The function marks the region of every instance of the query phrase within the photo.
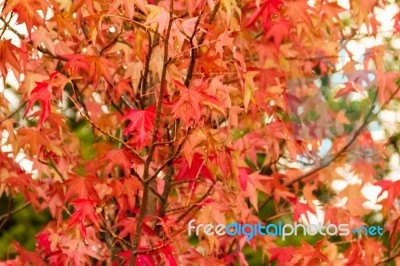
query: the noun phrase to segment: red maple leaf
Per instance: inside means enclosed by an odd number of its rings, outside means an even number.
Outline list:
[[[200,174],[204,175],[203,176],[212,180],[212,177],[210,172],[206,166],[205,165],[205,161],[199,153],[195,153],[192,160],[191,164],[188,163],[186,159],[182,158],[179,164],[179,169],[180,169],[175,179],[177,181],[186,179],[191,180],[193,180]]]
[[[95,177],[89,176],[86,177],[78,176],[71,174],[69,175],[70,179],[65,182],[69,187],[65,195],[65,200],[67,201],[73,197],[75,195],[77,195],[77,198],[87,198],[95,200],[98,200],[98,195],[96,191],[93,186],[99,180]]]
[[[36,101],[39,100],[42,106],[42,112],[40,116],[39,123],[41,127],[49,115],[50,113],[50,102],[53,98],[52,95],[51,90],[49,87],[49,83],[47,82],[34,82],[36,83],[36,87],[34,88],[32,92],[29,100],[27,106],[24,116],[26,116],[26,115]]]
[[[76,208],[76,209],[72,215],[68,223],[68,227],[70,227],[78,223],[79,223],[81,231],[83,235],[85,240],[87,239],[86,230],[84,223],[87,219],[91,221],[95,226],[98,230],[99,224],[97,220],[97,216],[95,212],[96,202],[92,200],[88,199],[76,199],[78,200],[74,200],[71,204],[77,207]]]
[[[11,41],[12,40],[0,40],[0,62],[2,62],[0,65],[0,72],[3,78],[4,88],[6,84],[6,79],[7,75],[9,72],[7,69],[6,64],[10,66],[12,69],[14,74],[19,74],[21,71],[21,69],[19,61],[16,56],[16,54],[20,53],[19,48],[13,45]],[[19,78],[18,75],[17,78]]]
[[[59,96],[57,97],[62,100],[61,94],[64,87],[69,80],[63,75],[57,72],[53,72],[50,76],[49,80],[45,82],[36,82],[36,87],[32,91],[24,115],[25,116],[32,107],[36,101],[40,101],[42,108],[42,112],[40,116],[39,123],[41,127],[48,117],[49,117],[51,109],[50,105],[50,101],[55,99],[54,96],[55,95]]]
[[[395,182],[388,180],[383,180],[376,182],[375,185],[379,186],[383,189],[382,190],[378,196],[379,198],[386,190],[388,194],[386,201],[386,206],[384,206],[386,210],[390,210],[391,206],[392,207],[394,200],[400,196],[400,180]]]
[[[132,242],[134,237],[136,226],[136,219],[131,217],[126,217],[126,218],[120,221],[116,224],[116,227],[122,227],[122,229],[119,233],[119,237],[121,238],[125,238],[129,233],[130,239]]]
[[[323,239],[317,242],[315,247],[311,245],[306,242],[301,242],[301,247],[294,249],[295,257],[297,257],[301,259],[299,260],[303,260],[302,265],[309,265],[310,262],[318,261],[322,260],[326,262],[330,265],[332,265],[330,261],[321,251],[321,247],[323,243],[325,240]]]
[[[123,171],[126,177],[130,177],[130,170],[132,166],[135,162],[138,162],[133,154],[126,149],[121,149],[119,150],[112,150],[107,153],[104,157],[104,159],[109,161],[109,162],[104,171],[104,175],[107,176],[115,165],[119,165]]]
[[[216,97],[206,94],[204,91],[208,83],[204,83],[196,88],[189,89],[178,81],[174,80],[173,83],[178,87],[180,91],[180,95],[178,99],[173,106],[171,113],[174,114],[173,118],[180,118],[188,127],[191,123],[198,124],[201,118],[202,114],[202,105],[208,105],[220,110],[223,114],[223,110],[220,108],[222,105]]]
[[[289,198],[294,204],[294,221],[297,222],[302,214],[304,214],[306,218],[305,218],[306,220],[308,216],[307,212],[309,212],[315,214],[316,214],[315,210],[311,208],[308,204],[302,203],[300,202],[296,199]]]
[[[51,243],[49,240],[49,233],[45,232],[41,232],[35,237],[37,240],[37,245],[39,249],[43,248],[46,255],[49,255],[51,252]]]
[[[128,114],[125,115],[123,119],[131,121],[124,131],[124,135],[127,135],[133,132],[137,132],[138,145],[138,149],[142,149],[144,145],[146,140],[150,137],[154,129],[154,121],[156,116],[155,109],[154,105],[146,109],[142,110],[131,109]]]
[[[278,247],[269,249],[270,252],[272,253],[270,257],[270,262],[271,262],[277,259],[278,261],[278,265],[288,265],[288,263],[292,260],[293,256],[294,247],[289,246],[287,247]]]
[[[42,266],[47,265],[43,260],[38,253],[32,251],[28,251],[23,248],[19,243],[15,242],[12,245],[20,255],[20,259],[22,264],[15,264],[18,265],[33,265]],[[8,265],[10,264],[5,264]]]

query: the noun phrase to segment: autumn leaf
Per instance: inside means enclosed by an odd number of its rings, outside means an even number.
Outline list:
[[[116,68],[116,65],[111,61],[106,58],[95,55],[77,54],[77,55],[74,54],[70,55],[62,55],[68,60],[63,69],[68,70],[71,74],[78,75],[82,75],[88,78],[93,81],[94,85],[98,85],[100,78],[104,78],[109,84],[115,84],[111,74],[112,69]]]
[[[75,194],[78,199],[81,198],[85,198],[89,199],[98,200],[98,195],[95,189],[94,190],[94,186],[98,181],[96,177],[88,176],[87,177],[74,175],[75,174],[69,174],[70,178],[66,181],[66,185],[68,185],[68,189],[65,195],[65,200],[67,201],[71,199]]]
[[[134,131],[137,135],[137,139],[138,149],[141,150],[145,144],[146,140],[151,137],[154,129],[154,121],[156,116],[155,109],[154,105],[144,110],[140,110],[132,109],[122,118],[125,120],[130,120],[130,124],[126,128],[123,134],[126,135],[130,134]]]
[[[68,227],[72,227],[74,225],[79,223],[81,232],[86,242],[87,237],[85,222],[86,221],[88,220],[93,223],[96,228],[99,228],[98,218],[95,212],[96,204],[96,202],[92,200],[86,199],[77,199],[73,201],[70,203],[76,207],[76,208],[71,217],[68,223]]]
[[[107,176],[115,165],[119,165],[127,177],[130,176],[130,171],[132,167],[132,165],[138,161],[134,159],[137,158],[129,151],[125,149],[120,149],[122,150],[112,150],[108,152],[107,153],[104,157],[103,160],[107,160],[109,162],[108,163],[104,171],[104,175]]]
[[[295,249],[293,253],[295,254],[294,258],[298,258],[298,260],[302,260],[302,265],[309,265],[312,261],[317,262],[325,261],[328,265],[332,265],[330,261],[327,256],[324,255],[321,250],[322,244],[326,241],[323,239],[316,243],[315,247],[311,245],[306,242],[302,242],[300,247]]]
[[[136,219],[131,217],[128,217],[120,221],[116,224],[116,227],[120,227],[119,237],[122,238],[124,238],[129,234],[130,239],[132,242],[134,237],[136,224]]]
[[[27,28],[28,34],[30,34],[33,26],[44,25],[45,19],[49,5],[48,1],[34,0],[30,1],[20,0],[10,0],[5,7],[1,15],[4,16],[10,13],[10,12],[14,12],[18,14],[17,23],[20,24],[25,23]],[[39,12],[38,11],[42,12],[42,16]]]
[[[383,208],[387,211],[391,208],[393,204],[395,199],[397,199],[400,195],[400,181],[393,181],[395,182],[388,180],[381,180],[377,182],[376,181],[375,185],[380,186],[382,190],[381,191],[378,196],[378,197],[382,196],[384,192],[387,192],[387,198],[383,201],[387,201]]]
[[[179,169],[180,169],[176,177],[175,176],[175,180],[179,181],[182,180],[193,180],[200,174],[205,177],[211,179],[212,179],[210,171],[207,168],[205,164],[206,162],[199,153],[195,153],[190,164],[183,158],[182,157],[179,164]]]
[[[19,78],[19,73],[21,72],[21,68],[20,63],[16,55],[18,54],[19,50],[19,48],[13,45],[11,41],[12,40],[0,40],[0,71],[2,78],[3,76],[3,83],[5,88],[6,78],[8,73],[7,66],[7,65],[11,67],[18,78]]]
[[[316,214],[315,210],[311,208],[308,204],[299,202],[297,199],[290,199],[294,204],[293,220],[296,222],[298,221],[302,214],[305,218],[306,220],[308,216],[308,212],[309,212],[313,214]]]
[[[34,252],[25,250],[19,243],[15,242],[14,241],[13,246],[20,255],[20,260],[23,266],[24,265],[32,265],[43,266],[47,265],[44,260],[40,257],[40,255]]]
[[[33,156],[38,154],[41,149],[45,148],[49,151],[53,152],[60,157],[63,153],[62,149],[57,145],[56,141],[52,138],[55,132],[54,129],[41,129],[41,130],[34,128],[21,128],[17,131],[18,145],[16,146],[18,151],[21,147],[25,147],[29,146],[29,153]]]
[[[173,83],[179,88],[180,94],[178,101],[175,102],[172,109],[173,117],[174,119],[178,118],[182,119],[185,125],[195,124],[199,124],[203,113],[203,109],[205,105],[214,108],[223,114],[224,110],[221,108],[221,104],[217,98],[213,96],[206,94],[205,90],[208,83],[204,83],[200,86],[190,89],[186,88],[183,84],[178,81],[174,80]]]
[[[26,115],[36,101],[40,101],[42,108],[42,113],[39,120],[39,124],[41,127],[49,116],[51,111],[51,105],[50,107],[51,100],[54,100],[56,98],[52,95],[57,95],[62,101],[61,94],[65,86],[69,81],[67,78],[58,72],[53,72],[50,76],[49,82],[35,82],[36,86],[33,90],[30,96],[24,116]]]

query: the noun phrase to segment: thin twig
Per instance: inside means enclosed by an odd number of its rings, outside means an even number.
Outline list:
[[[198,207],[198,204],[202,202],[209,194],[214,187],[217,181],[215,181],[209,188],[203,196],[199,199],[192,205],[183,213],[176,219],[176,223],[177,222],[181,220],[189,214],[193,209]]]
[[[5,121],[11,118],[21,110],[27,103],[27,101],[24,101],[17,109],[6,117],[1,120],[0,121],[0,125]]]
[[[198,52],[198,48],[194,49],[193,49],[191,53],[191,57],[188,70],[184,83],[186,87],[189,87],[192,78]],[[214,7],[207,22],[207,24],[211,25],[214,20],[220,5],[219,1]],[[196,22],[196,24],[192,35],[190,39],[191,48],[193,48],[194,47],[193,40],[197,31],[197,28],[200,20],[201,14]],[[198,46],[201,46],[205,38],[205,32],[203,32],[198,41]]]
[[[4,214],[0,216],[0,220],[2,220],[8,217],[21,211],[27,207],[32,203],[29,202],[27,202],[25,203],[19,207],[8,213]]]
[[[142,162],[144,162],[144,159],[142,158],[138,152],[137,152],[130,146],[125,142],[114,136],[108,133],[96,125],[81,109],[81,108],[72,97],[67,94],[67,95],[77,108],[80,113],[91,125],[105,135],[109,137],[115,141],[119,143],[125,147],[130,151]]]

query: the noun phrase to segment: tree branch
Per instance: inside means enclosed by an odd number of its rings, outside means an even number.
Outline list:
[[[378,95],[378,90],[377,90],[373,100],[370,108],[366,116],[362,125],[356,130],[351,139],[347,144],[332,157],[320,166],[311,170],[308,172],[284,184],[287,188],[298,182],[312,175],[317,173],[330,165],[340,157],[345,152],[350,148],[357,138],[358,136],[367,125],[375,107],[375,103]],[[264,200],[264,201],[259,207],[259,213],[272,198],[274,192],[272,191],[270,196]],[[400,86],[380,109],[378,112],[379,113],[388,102],[400,91]]]
[[[152,144],[149,150],[148,156],[145,162],[143,179],[145,181],[143,194],[142,201],[138,217],[134,239],[132,245],[132,251],[129,264],[130,266],[134,266],[138,249],[140,245],[140,233],[144,217],[146,216],[147,209],[147,205],[149,200],[149,187],[151,184],[146,182],[149,176],[149,172],[150,164],[153,158],[153,154],[156,147],[155,143],[156,143],[157,136],[160,125],[162,105],[162,102],[166,85],[166,81],[167,69],[169,61],[168,54],[168,43],[171,31],[173,20],[173,5],[174,1],[170,1],[169,21],[168,24],[166,36],[164,43],[164,53],[163,66],[160,84],[160,90],[155,120],[155,125],[152,138]],[[155,204],[155,202],[151,202],[151,204]]]
[[[188,72],[185,79],[184,84],[187,87],[189,87],[193,74],[195,63],[198,53],[198,49],[193,49],[194,45],[193,40],[197,31],[198,26],[200,21],[201,15],[199,15],[199,18],[196,22],[196,24],[192,35],[189,41],[193,50],[192,49],[191,55],[191,59],[189,65]],[[212,24],[213,20],[214,20],[220,5],[219,1],[214,7],[214,8],[207,22],[207,24]],[[205,38],[205,32],[203,32],[198,41],[198,46],[200,46],[203,42]]]
[[[95,124],[84,112],[82,112],[81,108],[70,95],[67,94],[67,95],[77,108],[80,113],[94,128],[98,130],[105,135],[109,137],[115,141],[119,143],[125,147],[135,155],[140,161],[144,162],[144,159],[140,156],[141,155],[137,152],[130,146],[125,142],[110,134],[106,132]]]
[[[16,110],[1,120],[0,121],[0,125],[5,121],[11,118],[21,110],[27,103],[27,101],[24,101]]]
[[[193,209],[198,207],[198,204],[202,202],[210,193],[211,191],[214,187],[217,181],[215,181],[209,188],[204,195],[193,204],[183,213],[176,219],[177,222],[181,220],[187,216]]]

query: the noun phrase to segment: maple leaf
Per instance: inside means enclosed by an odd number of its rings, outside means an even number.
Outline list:
[[[310,18],[310,14],[306,11],[314,11],[315,9],[308,5],[308,2],[304,0],[300,0],[300,1],[287,1],[283,7],[284,11],[284,14],[291,18],[292,22],[296,23],[303,22],[310,28],[314,28],[312,22]]]
[[[275,260],[278,260],[278,265],[288,265],[289,263],[292,259],[294,254],[293,253],[295,249],[294,247],[289,246],[287,247],[281,247],[273,248],[269,249],[269,252],[271,252],[270,259],[269,261],[271,262]]]
[[[263,23],[261,24],[266,25],[270,19],[272,15],[276,15],[280,13],[280,7],[283,1],[281,0],[265,0],[261,5],[257,6],[253,3],[249,4],[245,9],[252,9],[256,8],[256,11],[252,13],[252,15],[249,19],[246,26],[249,27],[249,26],[253,26],[257,20],[257,19],[261,18]]]
[[[290,24],[289,20],[285,19],[281,19],[281,20],[273,22],[267,22],[265,27],[268,29],[266,35],[265,33],[265,38],[273,38],[274,42],[277,47],[281,44],[284,39],[288,38],[290,30]]]
[[[19,74],[21,70],[20,64],[18,59],[15,55],[19,53],[19,48],[13,45],[11,41],[12,40],[0,40],[0,72],[3,78],[4,87],[5,87],[6,79],[8,72],[6,65],[6,64],[10,66],[12,69],[14,74],[17,74],[17,78],[19,79]]]
[[[207,178],[212,179],[211,173],[205,165],[205,161],[199,153],[195,153],[192,158],[192,160],[189,164],[186,159],[182,158],[181,159],[179,164],[177,161],[177,165],[179,165],[179,171],[176,177],[175,178],[177,181],[186,179],[189,180],[193,180],[200,174]]]
[[[139,265],[154,266],[156,265],[153,260],[151,256],[146,254],[138,254],[135,260],[135,265]],[[126,260],[124,265],[127,266],[131,265],[130,264],[130,260],[132,251],[130,250],[126,250],[128,251],[124,251],[117,254],[117,256],[124,258]]]
[[[351,82],[346,82],[344,88],[339,90],[335,95],[334,97],[335,99],[340,97],[344,95],[346,95],[352,92],[356,92],[357,91],[356,89]]]
[[[249,174],[251,170],[250,168],[246,168],[240,167],[238,177],[241,188],[245,191],[247,186],[247,184],[249,177],[248,173]]]
[[[138,145],[138,149],[142,149],[147,139],[151,137],[154,129],[154,122],[156,115],[155,110],[155,106],[153,105],[148,108],[144,110],[140,110],[132,109],[122,118],[125,120],[130,120],[130,124],[126,128],[122,134],[127,135],[133,132],[137,132]]]
[[[316,214],[315,210],[311,208],[308,204],[299,202],[297,199],[293,198],[289,199],[294,203],[293,221],[297,222],[302,214],[305,215],[305,219],[307,219],[308,215],[307,212],[309,212],[315,214]]]
[[[134,155],[126,149],[122,149],[120,150],[112,150],[108,152],[107,153],[104,157],[104,160],[108,160],[109,162],[104,171],[104,175],[107,176],[115,165],[119,165],[123,171],[126,177],[130,177],[130,170],[132,166],[135,161],[136,156],[132,156]]]
[[[132,242],[134,237],[136,226],[136,219],[131,217],[128,217],[120,221],[116,224],[116,227],[122,227],[122,230],[120,230],[119,235],[120,238],[125,238],[129,233],[130,239]]]
[[[50,89],[49,88],[49,83],[45,82],[34,82],[36,83],[36,87],[34,88],[32,92],[29,100],[27,106],[24,116],[26,116],[26,115],[36,101],[39,100],[42,106],[42,113],[39,120],[39,124],[41,127],[49,115],[50,113],[50,101],[53,100],[52,94]]]
[[[197,124],[200,122],[203,111],[202,112],[202,108],[205,104],[218,110],[222,113],[225,113],[221,107],[222,105],[216,97],[206,94],[204,91],[208,83],[204,83],[201,85],[191,89],[188,88],[178,81],[174,80],[173,83],[179,88],[180,92],[179,98],[174,104],[171,112],[174,114],[172,119],[181,118],[187,127],[192,123]]]
[[[39,100],[42,106],[42,113],[39,120],[39,125],[42,126],[46,119],[49,117],[51,109],[50,106],[50,101],[54,99],[53,94],[56,94],[61,100],[61,94],[64,87],[69,81],[65,76],[57,72],[55,72],[50,75],[50,78],[48,82],[36,82],[36,87],[32,91],[24,115],[25,116],[32,107],[35,102]]]
[[[102,77],[110,84],[114,84],[113,78],[111,74],[111,70],[116,68],[116,65],[111,61],[104,57],[99,56],[95,55],[77,54],[71,54],[67,55],[62,56],[68,60],[63,69],[68,70],[74,74],[78,75],[81,74],[93,82],[94,86],[97,86],[101,77]],[[84,72],[83,74],[80,72]]]
[[[99,200],[98,195],[96,191],[93,186],[99,181],[96,177],[88,176],[87,177],[79,176],[73,174],[69,174],[70,179],[65,182],[65,184],[69,186],[69,187],[65,195],[65,201],[67,201],[73,197],[75,195],[77,195],[77,198],[86,198],[95,200]]]
[[[85,240],[86,241],[87,241],[87,237],[86,228],[84,223],[87,219],[91,221],[98,230],[99,226],[99,225],[97,216],[95,212],[96,205],[96,201],[91,200],[87,199],[77,199],[71,202],[71,204],[75,206],[76,206],[76,209],[73,213],[69,221],[67,227],[71,227],[76,224],[79,223],[80,227],[80,229]]]
[[[39,233],[35,238],[37,239],[37,245],[39,248],[43,248],[46,255],[50,254],[51,252],[51,243],[49,240],[49,233],[45,232],[41,232],[43,233]]]
[[[58,242],[57,240],[59,249],[57,253],[52,255],[50,258],[58,256],[56,255],[61,256],[55,265],[61,265],[59,264],[68,265],[85,265],[86,256],[92,257],[100,261],[102,257],[100,256],[98,246],[91,238],[87,240],[91,242],[85,242],[78,238],[72,238],[65,235],[60,235]],[[73,264],[69,263],[69,260],[72,260]],[[62,256],[67,256],[67,259],[61,257]],[[94,233],[91,229],[92,233]],[[64,263],[60,262],[64,261]]]
[[[166,29],[168,24],[169,18],[169,12],[162,7],[154,5],[147,5],[146,7],[148,11],[149,12],[145,23],[151,25],[152,28],[156,30],[162,34]]]
[[[32,265],[43,266],[47,265],[43,260],[38,253],[30,251],[25,250],[19,243],[15,242],[12,245],[20,255],[20,258],[22,265]]]
[[[400,180],[395,182],[388,180],[381,180],[377,182],[376,181],[375,185],[380,186],[382,190],[381,191],[378,196],[379,197],[386,191],[388,194],[384,208],[386,211],[390,210],[393,204],[394,200],[398,198],[400,195]]]
[[[10,0],[5,7],[1,15],[4,16],[11,12],[14,12],[18,14],[17,19],[17,24],[21,24],[25,23],[29,34],[30,35],[33,26],[44,25],[44,19],[46,16],[49,5],[48,1],[34,0],[27,1],[25,0]],[[41,16],[38,11],[42,12]]]
[[[19,141],[16,147],[17,152],[22,147],[26,145],[30,145],[29,146],[30,155],[37,155],[42,148],[43,147],[48,148],[46,149],[53,152],[60,157],[63,153],[62,149],[56,145],[55,141],[50,141],[49,137],[54,134],[54,129],[42,129],[40,130],[36,128],[20,128],[17,132],[17,137]]]
[[[307,243],[302,241],[301,246],[302,247],[296,248],[294,249],[293,253],[295,254],[294,259],[298,258],[298,260],[302,260],[302,265],[309,265],[309,263],[313,261],[317,261],[319,262],[322,260],[326,262],[330,265],[332,265],[332,264],[328,258],[321,251],[322,244],[323,244],[325,240],[323,239],[317,242],[315,247]]]

